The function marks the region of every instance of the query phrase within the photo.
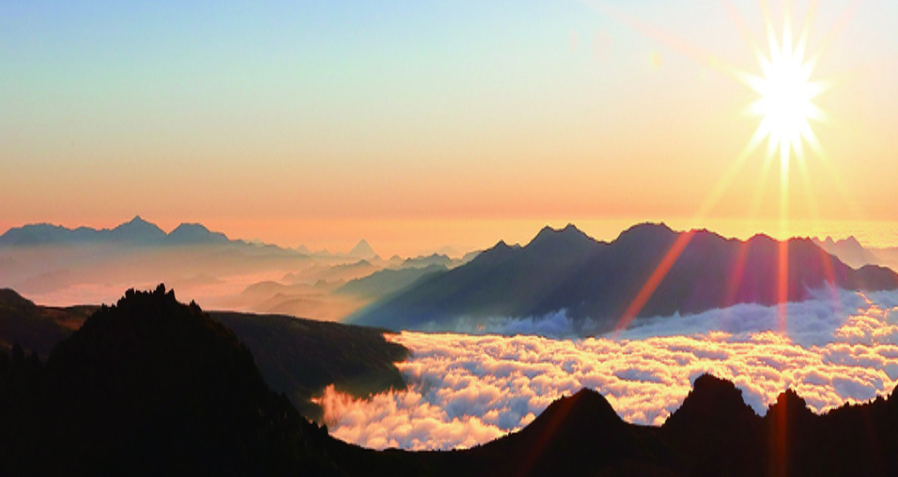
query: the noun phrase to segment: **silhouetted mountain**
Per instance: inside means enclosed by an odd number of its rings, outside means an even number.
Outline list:
[[[336,290],[337,293],[348,294],[366,298],[380,298],[400,291],[410,286],[423,278],[446,271],[448,267],[438,264],[432,264],[423,268],[405,268],[398,270],[387,269],[378,271],[365,277],[351,280]]]
[[[167,236],[167,242],[172,244],[183,245],[216,244],[226,244],[231,241],[223,234],[218,232],[212,232],[207,228],[200,224],[189,224],[183,223],[176,228]]]
[[[321,407],[311,402],[312,397],[321,395],[327,385],[334,384],[336,390],[361,398],[393,389],[405,389],[405,384],[395,364],[406,359],[408,351],[404,346],[384,340],[384,330],[294,318],[280,315],[262,315],[226,312],[213,312],[208,315],[230,328],[251,351],[266,381],[273,389],[286,394],[302,415],[309,419],[320,421],[323,417]]]
[[[0,415],[0,440],[3,451],[0,473],[7,475],[232,475],[337,474],[323,452],[326,435],[299,416],[283,395],[273,394],[263,380],[248,350],[238,342],[232,331],[208,318],[196,305],[181,305],[161,285],[154,293],[130,292],[113,307],[102,307],[87,320],[81,328],[56,346],[44,367],[34,358],[25,366],[16,364],[18,351],[14,353],[9,373],[3,373],[0,391],[4,405]]]
[[[601,395],[588,389],[556,401],[524,429],[470,450],[438,452],[372,451],[332,439],[325,430],[303,419],[283,396],[270,392],[248,351],[231,330],[206,315],[195,304],[183,305],[161,286],[154,293],[130,292],[115,306],[98,309],[79,330],[58,344],[44,364],[15,345],[10,355],[0,351],[0,475],[156,475],[533,476],[555,475],[576,476],[894,476],[898,469],[898,391],[865,404],[844,406],[819,416],[811,412],[802,397],[787,389],[761,418],[752,412],[733,383],[708,376],[697,377],[692,392],[661,428],[626,424]],[[331,341],[345,346],[291,356],[299,368],[321,366],[342,354],[356,353],[360,342],[345,341],[337,336],[353,327],[341,327]],[[286,323],[274,324],[246,315],[219,315],[221,321],[255,328],[250,334],[266,344],[277,343]],[[0,295],[9,306],[36,307],[20,297],[5,291]],[[296,348],[315,344],[311,339]]]
[[[588,469],[603,469],[605,474],[624,475],[637,473],[651,475],[664,473],[659,466],[663,451],[661,447],[647,441],[644,431],[621,420],[612,407],[602,395],[592,390],[583,389],[572,396],[562,398],[554,402],[535,420],[519,432],[513,433],[470,451],[470,459],[481,475],[509,476],[582,475]],[[467,471],[455,475],[468,475]],[[508,459],[513,455],[518,457],[514,459]]]
[[[14,291],[9,289],[0,289],[0,349],[10,350],[14,344],[18,344],[25,349],[37,352],[40,357],[46,358],[58,342],[67,337],[75,330],[79,328],[85,320],[97,307],[83,306],[64,308],[42,307],[24,298]]]
[[[166,238],[165,232],[157,226],[144,220],[140,216],[136,216],[130,221],[120,225],[111,230],[108,235],[114,242],[142,245],[158,244]],[[104,231],[100,230],[97,235],[102,237]],[[78,230],[85,230],[83,228]]]
[[[422,268],[434,265],[438,265],[446,268],[450,268],[456,264],[448,255],[433,254],[428,256],[421,256],[402,260],[400,266],[402,268]]]
[[[5,289],[0,289],[0,307],[18,309],[31,309],[36,308],[36,305],[31,301],[23,297],[13,290],[4,288]]]
[[[879,258],[872,252],[863,247],[854,236],[849,236],[848,238],[836,241],[829,237],[823,240],[817,238],[813,239],[815,243],[829,253],[836,256],[842,261],[851,267],[858,268],[867,265],[875,265],[882,264]]]
[[[671,415],[663,425],[663,430],[673,448],[679,453],[685,474],[699,476],[739,475],[746,476],[764,475],[765,468],[757,458],[764,450],[755,446],[763,440],[763,429],[761,418],[743,401],[742,392],[733,383],[710,375],[702,375],[695,380],[693,388],[679,409]]]
[[[17,246],[39,245],[80,244],[103,242],[125,243],[136,245],[158,245],[166,238],[166,234],[159,227],[144,220],[139,215],[131,220],[112,229],[103,229],[99,230],[86,227],[71,229],[60,226],[48,224],[27,225],[19,228],[13,228],[9,230],[0,237],[0,245]]]
[[[803,399],[789,389],[782,394],[763,418],[756,415],[741,399],[741,394],[732,383],[709,376],[700,376],[686,401],[661,428],[628,424],[619,419],[603,397],[592,391],[583,391],[553,403],[532,423],[520,431],[466,451],[436,452],[367,451],[336,441],[328,441],[330,453],[346,472],[355,475],[512,476],[560,475],[571,476],[821,476],[898,476],[898,456],[893,450],[898,443],[898,395],[855,406],[848,405],[819,416],[808,410]]]
[[[720,236],[707,231],[675,232],[663,225],[643,224],[627,230],[611,243],[596,242],[571,225],[561,230],[545,228],[525,247],[509,246],[502,242],[482,253],[469,263],[412,286],[395,296],[374,304],[351,317],[354,323],[398,329],[453,330],[457,318],[475,319],[488,317],[539,318],[564,309],[585,334],[607,331],[615,326],[679,238],[690,239],[677,260],[638,313],[640,317],[695,313],[740,303],[777,304],[779,296],[777,284],[780,243],[766,236],[756,236],[745,242]],[[843,289],[869,291],[898,289],[898,275],[883,267],[868,266],[855,270],[825,252],[808,239],[788,240],[788,301],[802,301],[811,297],[811,291],[832,284]]]
[[[10,229],[0,237],[0,245],[11,246],[107,244],[134,246],[189,245],[208,244],[232,244],[249,245],[242,241],[231,241],[222,233],[209,231],[205,226],[198,224],[181,224],[168,235],[156,225],[147,221],[136,215],[131,221],[122,224],[112,229],[97,229],[86,227],[71,229],[60,226],[47,224],[26,225],[22,227]]]
[[[406,387],[394,363],[404,360],[408,352],[403,346],[389,342],[384,337],[384,330],[276,315],[263,315],[228,312],[210,312],[209,317],[228,326],[252,352],[265,380],[275,391],[286,394],[303,416],[313,420],[321,420],[323,410],[310,399],[321,394],[326,386],[333,384],[338,390],[360,398],[372,394]],[[36,350],[42,359],[48,357],[54,346],[80,328],[88,317],[100,307],[92,306],[58,308],[39,306],[10,289],[0,289],[0,349],[10,350],[15,343],[27,350]]]
[[[346,256],[366,260],[372,260],[378,258],[378,256],[366,240],[362,239]]]

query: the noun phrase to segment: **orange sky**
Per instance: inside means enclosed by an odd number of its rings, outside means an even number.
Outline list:
[[[410,254],[450,244],[462,248],[529,240],[543,224],[577,223],[598,238],[612,239],[623,227],[642,220],[663,220],[679,228],[703,225],[729,235],[779,231],[779,169],[763,174],[764,147],[752,155],[705,218],[693,219],[748,142],[759,122],[742,112],[758,95],[717,68],[724,62],[757,75],[761,70],[724,4],[569,2],[548,5],[482,6],[408,5],[408,16],[370,14],[366,5],[344,8],[280,5],[246,13],[227,3],[208,12],[178,12],[167,6],[93,14],[86,5],[44,15],[25,6],[6,6],[0,26],[0,110],[0,229],[36,222],[109,227],[138,214],[169,229],[182,221],[201,222],[233,237],[343,250],[364,236],[385,254]],[[897,244],[898,193],[892,128],[898,118],[897,40],[890,19],[898,17],[892,2],[865,2],[850,16],[849,0],[820,4],[808,45],[823,52],[813,77],[834,80],[836,86],[816,100],[832,119],[813,126],[828,160],[809,154],[805,174],[793,165],[788,186],[790,231],[801,236],[863,223],[855,233],[878,245]],[[763,19],[755,1],[734,1],[734,10],[756,42],[764,40]],[[774,24],[781,29],[783,2],[770,1]],[[806,2],[795,2],[795,19],[803,19]],[[133,18],[133,28],[123,28],[114,18]]]

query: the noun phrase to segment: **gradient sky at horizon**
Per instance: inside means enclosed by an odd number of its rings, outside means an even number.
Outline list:
[[[484,247],[499,239],[526,240],[543,224],[581,223],[598,238],[613,238],[622,227],[642,220],[664,220],[676,228],[709,227],[728,235],[745,236],[751,231],[775,233],[779,202],[777,171],[762,183],[763,151],[752,157],[703,222],[691,219],[751,137],[759,120],[741,114],[756,93],[715,69],[716,58],[758,75],[760,71],[724,2],[436,1],[239,3],[219,2],[130,4],[119,2],[12,2],[0,6],[0,229],[37,222],[110,227],[139,214],[169,229],[182,221],[200,222],[234,237],[341,250],[365,236],[384,254],[409,254],[447,244],[468,248]],[[835,170],[830,171],[811,153],[807,161],[809,188],[796,170],[790,178],[790,214],[795,235],[847,230],[855,223],[887,233],[864,232],[870,244],[898,244],[898,194],[892,126],[898,122],[898,36],[893,31],[898,5],[882,0],[862,2],[820,1],[809,42],[813,51],[840,22],[845,25],[823,56],[813,77],[838,79],[838,85],[816,101],[833,119],[813,126]],[[756,40],[763,37],[763,22],[757,1],[731,1]],[[783,1],[770,1],[775,25],[781,34]],[[795,1],[795,18],[802,19],[808,2]],[[762,182],[760,203],[754,208],[753,197]]]

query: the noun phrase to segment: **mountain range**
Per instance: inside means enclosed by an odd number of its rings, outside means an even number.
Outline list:
[[[34,224],[10,229],[0,236],[0,245],[13,246],[56,245],[97,244],[109,243],[123,245],[144,246],[218,244],[235,243],[246,244],[246,242],[229,240],[223,233],[213,232],[199,224],[183,223],[167,234],[156,225],[136,216],[132,220],[111,229],[96,229],[88,227],[81,227],[74,229],[48,224]]]
[[[733,383],[708,375],[698,376],[682,405],[659,427],[625,423],[602,395],[588,388],[554,402],[524,429],[468,450],[414,452],[364,449],[332,438],[327,431],[299,415],[284,395],[270,391],[250,351],[228,327],[210,317],[195,304],[180,304],[162,285],[153,292],[128,292],[116,305],[95,310],[77,331],[57,344],[45,362],[14,344],[11,354],[0,352],[0,475],[197,475],[444,476],[820,476],[898,476],[898,392],[864,404],[844,406],[817,416],[794,390],[782,393],[763,418],[753,412]],[[333,355],[306,354],[290,365],[302,368],[324,368]],[[9,303],[28,306],[7,293]]]
[[[852,235],[844,239],[835,240],[831,237],[827,237],[823,240],[816,238],[813,239],[814,243],[830,253],[838,257],[847,264],[855,268],[863,267],[864,265],[881,264],[881,259],[873,252],[863,247],[859,241]]]
[[[590,334],[612,330],[626,313],[633,313],[634,317],[649,317],[696,313],[743,303],[775,305],[783,295],[790,302],[809,300],[814,290],[830,285],[847,290],[877,291],[898,289],[898,275],[886,268],[870,265],[853,269],[806,238],[795,238],[782,243],[762,234],[745,241],[726,238],[705,230],[677,232],[662,224],[640,224],[625,231],[611,243],[594,240],[572,225],[559,230],[546,227],[526,246],[509,246],[504,241],[483,252],[468,263],[443,273],[428,276],[397,294],[379,301],[350,317],[350,322],[399,330],[453,331],[459,329],[459,320],[484,320],[495,317],[510,318],[539,318],[562,311],[575,323],[581,333]],[[785,293],[778,290],[779,254],[784,247],[788,250],[788,278]],[[657,286],[634,314],[631,306],[639,297],[646,298],[644,288],[653,279]],[[671,264],[668,253],[678,247],[681,252]],[[670,269],[658,276],[666,257]]]

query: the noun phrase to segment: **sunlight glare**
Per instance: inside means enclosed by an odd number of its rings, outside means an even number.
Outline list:
[[[809,28],[803,28],[797,43],[793,45],[791,22],[787,13],[781,40],[777,38],[770,20],[766,20],[769,46],[769,57],[758,48],[755,53],[762,72],[762,76],[747,74],[743,76],[743,81],[760,96],[748,109],[750,116],[762,118],[752,142],[757,146],[764,138],[768,139],[768,158],[779,152],[782,167],[787,167],[793,149],[798,160],[804,160],[803,141],[819,154],[821,152],[819,143],[811,127],[810,121],[824,121],[825,113],[812,101],[828,89],[825,82],[809,80],[816,65],[816,61],[805,61],[805,55]]]

